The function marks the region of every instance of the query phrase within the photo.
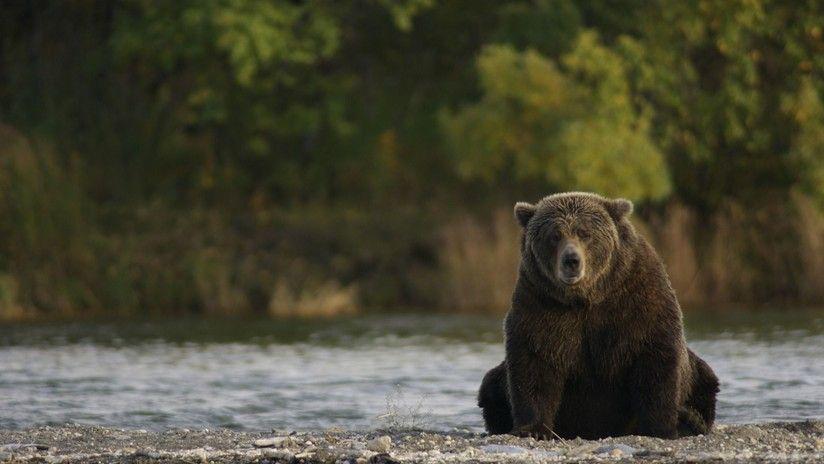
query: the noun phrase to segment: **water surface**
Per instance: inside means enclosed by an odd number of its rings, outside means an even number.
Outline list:
[[[405,314],[364,316],[320,321],[224,320],[184,320],[141,322],[16,325],[0,327],[0,429],[69,422],[160,430],[172,427],[225,427],[250,430],[347,428],[368,429],[390,425],[418,426],[437,430],[467,429],[479,432],[483,426],[474,398],[483,373],[502,359],[501,317]],[[824,417],[824,312],[788,311],[686,314],[689,345],[710,363],[722,381],[717,418],[724,423],[757,422]]]

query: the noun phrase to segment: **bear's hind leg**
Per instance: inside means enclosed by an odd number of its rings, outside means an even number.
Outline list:
[[[513,428],[513,424],[507,392],[507,377],[505,364],[503,362],[489,371],[484,377],[478,395],[478,404],[483,410],[483,416],[485,423],[486,430],[491,434],[505,434],[510,432]]]
[[[683,436],[708,433],[712,427],[715,418],[716,396],[719,391],[719,380],[707,363],[689,349],[689,360],[693,377],[692,388],[687,398],[686,403],[679,412],[679,435]],[[692,433],[688,433],[691,429]]]
[[[690,407],[681,407],[678,412],[678,424],[677,429],[678,433],[678,437],[685,437],[705,434],[709,432],[709,427],[701,415],[695,410]]]

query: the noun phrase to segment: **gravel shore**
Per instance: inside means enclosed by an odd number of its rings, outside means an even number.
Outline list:
[[[164,462],[187,463],[233,463],[256,462],[262,463],[301,462],[357,463],[548,462],[644,462],[653,463],[700,462],[824,462],[824,421],[717,426],[710,435],[671,440],[632,436],[591,441],[577,439],[542,442],[508,436],[492,436],[458,431],[449,433],[416,431],[359,433],[337,430],[307,433],[290,433],[286,431],[252,432],[176,429],[163,432],[75,425],[47,426],[21,430],[0,430],[0,462],[55,463],[148,463]]]

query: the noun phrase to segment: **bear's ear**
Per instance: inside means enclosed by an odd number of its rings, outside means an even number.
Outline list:
[[[623,218],[628,215],[633,211],[633,204],[630,200],[619,198],[620,199],[608,200],[605,205],[606,209],[615,222],[619,222]]]
[[[532,218],[536,211],[536,206],[525,202],[517,202],[514,208],[514,213],[517,220],[522,227],[526,227],[530,219]]]

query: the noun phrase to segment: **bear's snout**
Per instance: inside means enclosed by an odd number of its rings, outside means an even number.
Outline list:
[[[566,254],[563,258],[562,263],[566,271],[575,272],[579,270],[581,262],[580,257],[577,253],[573,252]]]
[[[557,276],[559,280],[565,284],[570,285],[577,283],[584,277],[584,263],[583,254],[577,245],[573,243],[568,243],[563,247],[559,257],[559,262]]]

